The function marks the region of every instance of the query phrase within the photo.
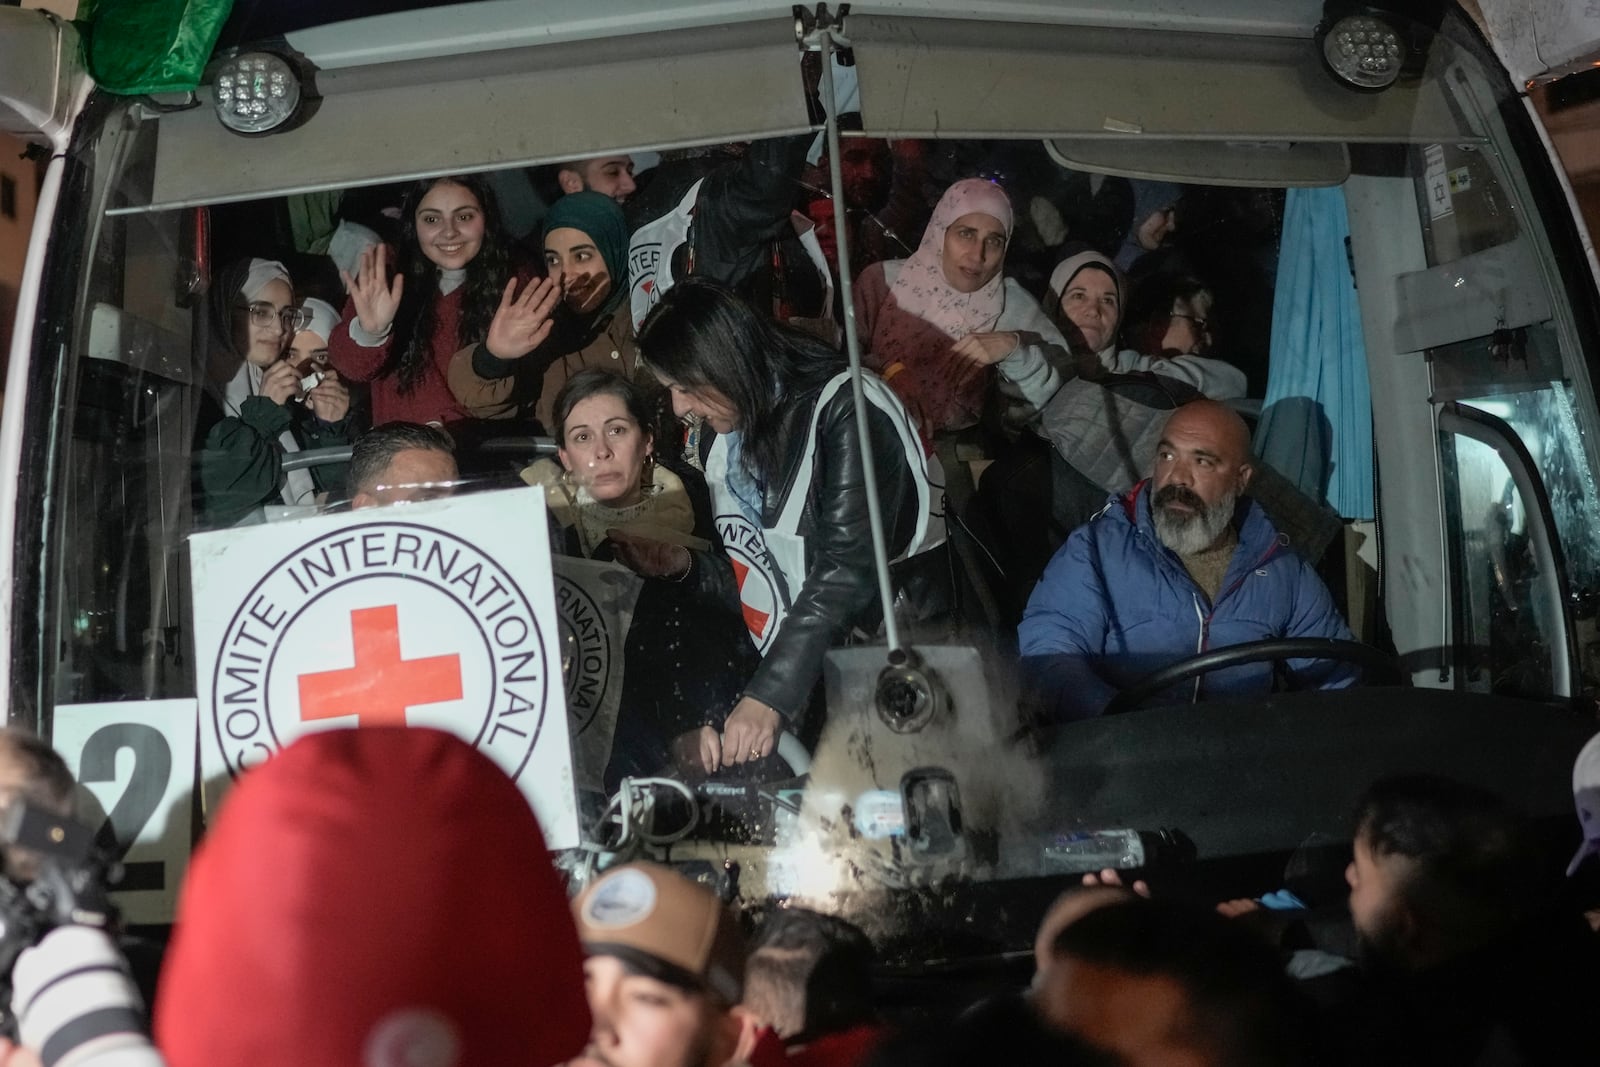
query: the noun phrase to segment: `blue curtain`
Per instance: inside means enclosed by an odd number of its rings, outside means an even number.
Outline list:
[[[1345,519],[1373,518],[1373,472],[1371,412],[1367,364],[1358,303],[1347,254],[1348,219],[1343,191],[1337,187],[1287,190],[1272,321],[1268,389],[1255,441],[1257,454],[1314,498],[1328,502]]]

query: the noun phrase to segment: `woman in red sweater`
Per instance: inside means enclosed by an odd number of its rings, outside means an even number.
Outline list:
[[[476,175],[441,177],[416,184],[402,203],[402,239],[395,276],[388,275],[388,249],[380,245],[363,252],[354,278],[341,271],[349,296],[341,323],[329,340],[329,361],[346,379],[370,383],[374,425],[400,420],[452,427],[472,417],[455,399],[446,383],[446,370],[454,352],[484,339],[498,307],[521,286],[527,299],[535,301],[540,285],[520,285],[532,275],[513,266],[491,188]]]

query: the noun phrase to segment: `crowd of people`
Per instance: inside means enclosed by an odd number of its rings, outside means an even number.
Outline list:
[[[700,775],[743,765],[765,774],[783,732],[813,742],[823,725],[819,678],[825,651],[882,625],[866,495],[870,458],[900,623],[939,638],[972,626],[978,586],[1005,585],[1004,603],[981,623],[1019,629],[1024,676],[1045,689],[1038,706],[1063,719],[1099,713],[1113,689],[1192,648],[1255,637],[1350,636],[1315,572],[1291,551],[1257,559],[1285,533],[1243,495],[1250,473],[1248,430],[1220,404],[1245,395],[1248,375],[1217,350],[1214,290],[1168,242],[1180,223],[1181,186],[1117,180],[1043,193],[1006,176],[953,177],[929,210],[923,195],[935,168],[916,142],[846,139],[841,232],[808,135],[675,154],[640,173],[627,155],[564,162],[531,175],[548,204],[537,223],[504,218],[496,196],[508,175],[455,175],[346,196],[319,261],[262,248],[218,273],[211,286],[209,376],[196,439],[197,515],[210,526],[256,521],[289,507],[392,505],[495,482],[495,452],[476,447],[495,436],[553,436],[558,457],[522,465],[522,480],[546,489],[555,552],[627,566],[645,581],[625,660],[633,666],[608,779],[666,769]],[[1112,383],[1147,384],[1172,402],[1207,412],[1208,439],[1182,444],[1190,455],[1127,473],[1112,504],[1031,475],[1054,466],[1105,482],[1089,460],[1060,445],[1051,427],[1113,404]],[[847,281],[864,364],[869,456],[863,456],[842,346]],[[1167,621],[1132,638],[1125,614],[1093,607],[1130,597]],[[355,444],[354,467],[286,463],[299,450]],[[1004,572],[999,584],[946,536],[964,530]],[[1295,663],[1293,677],[1306,685],[1348,685],[1353,675]],[[1249,688],[1225,677],[1194,695]],[[745,598],[747,584],[771,591],[760,607]],[[1214,477],[1222,451],[1239,477]],[[299,285],[282,260],[302,265]]]
[[[1374,782],[1355,808],[1345,903],[1355,951],[1342,958],[1294,933],[1306,907],[1284,890],[1206,907],[1107,870],[1087,875],[1040,916],[1031,982],[993,991],[934,1018],[884,1011],[872,942],[848,920],[789,903],[756,922],[731,910],[709,883],[653,861],[612,865],[569,897],[532,812],[511,779],[464,741],[430,728],[379,727],[310,734],[243,779],[229,796],[191,863],[165,956],[134,953],[57,852],[5,845],[5,886],[71,898],[19,934],[13,897],[5,917],[12,1031],[0,1041],[0,1063],[22,1067],[208,1067],[315,1063],[612,1067],[890,1067],[933,1064],[1149,1065],[1558,1064],[1586,1061],[1589,1009],[1600,990],[1600,939],[1534,849],[1531,823],[1492,792],[1443,778],[1415,774]],[[73,812],[73,780],[58,755],[28,733],[0,730],[0,812],[31,806],[65,819]],[[1585,837],[1568,877],[1600,852],[1600,736],[1580,754],[1573,783]]]

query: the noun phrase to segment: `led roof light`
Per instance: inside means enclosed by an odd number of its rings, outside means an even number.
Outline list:
[[[269,132],[288,122],[300,105],[302,93],[298,75],[288,62],[272,53],[255,52],[239,54],[225,61],[217,70],[213,85],[216,105],[220,119],[227,128],[242,134],[260,134]]]
[[[1398,78],[1408,53],[1408,43],[1397,29],[1384,20],[1368,15],[1356,15],[1337,19],[1322,33],[1321,42],[1323,58],[1329,70],[1342,81],[1356,89],[1374,91],[1386,88]]]

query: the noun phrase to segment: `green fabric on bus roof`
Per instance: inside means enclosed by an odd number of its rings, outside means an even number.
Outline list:
[[[84,37],[87,66],[101,89],[123,95],[193,91],[199,82],[221,30],[230,13],[233,0],[86,0],[80,11],[79,27]]]

